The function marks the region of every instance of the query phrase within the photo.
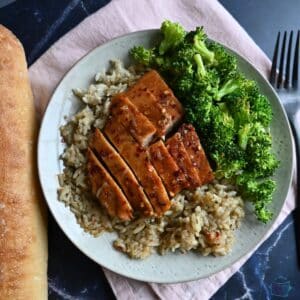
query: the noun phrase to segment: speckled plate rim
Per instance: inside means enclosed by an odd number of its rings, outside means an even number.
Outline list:
[[[276,207],[276,211],[273,220],[265,226],[262,234],[248,247],[247,251],[243,251],[231,258],[228,263],[224,263],[220,265],[214,265],[210,271],[200,275],[185,271],[181,274],[176,274],[176,276],[164,277],[155,277],[144,273],[143,266],[144,262],[150,259],[150,257],[144,261],[137,261],[143,267],[137,272],[129,272],[117,265],[112,266],[111,261],[105,257],[100,259],[88,251],[88,246],[77,239],[67,230],[65,220],[59,216],[57,206],[61,204],[56,197],[49,193],[49,188],[53,190],[49,185],[48,177],[53,175],[57,176],[49,166],[51,164],[45,165],[45,149],[47,149],[49,141],[47,132],[51,109],[64,82],[96,53],[100,51],[104,51],[115,45],[116,42],[128,41],[134,38],[140,38],[159,34],[157,29],[138,31],[117,37],[94,49],[78,61],[64,76],[56,88],[49,102],[41,124],[38,142],[38,172],[41,185],[46,201],[51,212],[56,221],[62,230],[76,247],[91,259],[102,266],[121,275],[134,279],[142,281],[161,283],[176,283],[190,281],[208,277],[223,270],[232,265],[257,247],[268,233],[270,228],[275,222],[281,210],[287,195],[292,179],[292,168],[294,159],[292,135],[288,120],[282,105],[274,89],[257,69],[246,59],[228,47],[225,47],[236,56],[238,60],[251,70],[252,76],[260,80],[259,86],[264,88],[268,93],[267,97],[272,98],[272,106],[275,106],[280,117],[285,131],[284,137],[291,160],[287,161],[288,169],[284,174],[285,183],[281,190],[281,200]],[[202,258],[192,254],[188,254],[184,255],[171,253],[166,256],[172,257],[170,261],[174,259],[183,258],[187,255],[193,255],[198,261]],[[136,264],[136,261],[128,258],[128,264]],[[249,222],[254,226],[258,226],[253,219]],[[111,48],[111,60],[115,57]],[[54,190],[58,188],[58,182],[56,178],[57,183]],[[111,251],[117,252],[112,246]],[[70,91],[75,86],[69,86]],[[75,226],[79,227],[75,220]],[[56,140],[56,145],[60,142]],[[53,159],[58,160],[57,156]],[[64,210],[70,210],[65,207]],[[83,236],[87,234],[82,232]],[[216,261],[221,258],[217,257]]]

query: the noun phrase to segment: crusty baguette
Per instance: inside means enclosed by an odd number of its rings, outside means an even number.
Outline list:
[[[38,300],[47,299],[47,247],[46,216],[39,187],[36,166],[36,157],[35,152],[37,127],[35,119],[34,105],[28,75],[24,51],[21,44],[13,34],[0,24],[0,299],[11,300],[25,299]]]

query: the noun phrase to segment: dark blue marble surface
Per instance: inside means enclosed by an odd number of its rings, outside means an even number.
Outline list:
[[[252,299],[256,300],[271,299],[300,299],[300,272],[297,268],[293,216],[292,213],[272,235],[254,254],[248,262],[235,274],[228,281],[212,298],[213,300],[228,299]],[[88,15],[107,4],[110,0],[73,0],[45,1],[31,0],[24,1],[20,0],[0,10],[0,22],[15,32],[24,45],[30,65],[53,43],[61,36],[72,28]],[[80,300],[105,299],[114,299],[114,296],[106,280],[101,268],[77,250],[65,236],[50,215],[49,222],[49,299],[76,299]],[[246,1],[234,0],[220,0],[223,4],[238,20],[267,54],[271,55],[275,34],[280,29],[299,29],[299,17],[300,5],[299,0],[282,1],[278,0],[250,0]]]

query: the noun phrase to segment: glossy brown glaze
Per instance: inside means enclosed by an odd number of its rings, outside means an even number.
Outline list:
[[[160,177],[161,177],[166,188],[170,196],[170,197],[174,197],[178,193],[186,187],[188,186],[186,178],[172,156],[171,156],[163,142],[161,140],[149,146],[149,150],[151,161]]]
[[[137,141],[137,142],[143,146],[147,146],[151,141],[156,132],[156,128],[155,127],[144,114],[142,114],[134,104],[124,95],[120,94],[115,96],[112,100],[110,111],[112,116],[117,116],[122,124],[130,133]]]
[[[155,96],[150,92],[148,88],[144,87],[142,89],[139,85],[135,85],[130,89],[126,93],[132,103],[134,103],[139,110],[141,112],[150,120],[157,130],[156,135],[159,137],[163,137],[172,127],[172,122],[171,117],[166,110],[160,104]]]
[[[196,169],[202,185],[211,182],[214,178],[214,176],[211,168],[206,156],[194,127],[190,124],[184,124],[180,127],[179,131],[181,135],[183,143],[187,152],[188,153],[193,165]]]
[[[176,162],[177,164],[183,172],[189,184],[189,189],[193,189],[201,185],[201,182],[196,169],[193,165],[189,155],[186,150],[183,143],[180,133],[176,132],[172,137],[167,140],[166,145],[169,152]]]
[[[96,129],[91,139],[90,143],[90,147],[99,159],[101,159],[106,167],[118,183],[123,191],[131,205],[134,210],[139,212],[145,216],[149,216],[153,214],[153,210],[151,205],[147,197],[144,192],[142,186],[138,182],[136,178],[131,170],[123,159],[101,132],[99,129]]]
[[[111,176],[107,171],[102,164],[97,158],[90,148],[87,151],[87,166],[88,174],[92,189],[93,194],[95,195],[103,207],[107,210],[108,214],[112,217],[117,217],[122,220],[129,220],[133,217],[132,212],[133,212],[132,208],[122,191]]]
[[[113,118],[108,120],[104,129],[104,132],[109,139],[129,165],[135,174],[140,183],[143,187],[151,203],[156,214],[161,216],[170,206],[170,200],[161,180],[151,162],[146,149],[137,143],[121,124],[117,118]]]
[[[162,107],[165,108],[172,121],[172,127],[180,121],[183,115],[183,107],[176,97],[174,95],[172,91],[157,71],[151,70],[143,75],[137,83],[137,87],[142,88],[148,88],[150,92],[154,95]]]

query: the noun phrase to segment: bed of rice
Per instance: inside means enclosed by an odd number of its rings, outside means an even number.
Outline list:
[[[61,156],[65,167],[62,174],[58,175],[60,186],[58,192],[59,200],[65,203],[74,214],[79,225],[88,233],[97,236],[104,231],[115,231],[119,237],[114,241],[114,247],[133,258],[142,259],[157,251],[162,255],[170,251],[178,250],[184,253],[193,250],[203,255],[226,255],[232,247],[234,240],[234,232],[240,225],[241,220],[244,216],[243,201],[237,194],[233,186],[221,182],[215,181],[211,184],[200,187],[193,192],[185,191],[173,198],[171,208],[162,218],[138,218],[128,222],[122,222],[116,219],[110,219],[90,191],[86,170],[86,163],[85,152],[87,148],[89,136],[95,127],[103,128],[109,109],[111,96],[122,91],[135,82],[142,72],[136,68],[124,68],[120,61],[112,61],[110,69],[106,72],[100,73],[95,76],[95,82],[86,90],[74,89],[74,93],[83,103],[83,108],[60,128],[61,134],[66,145],[64,152]]]

